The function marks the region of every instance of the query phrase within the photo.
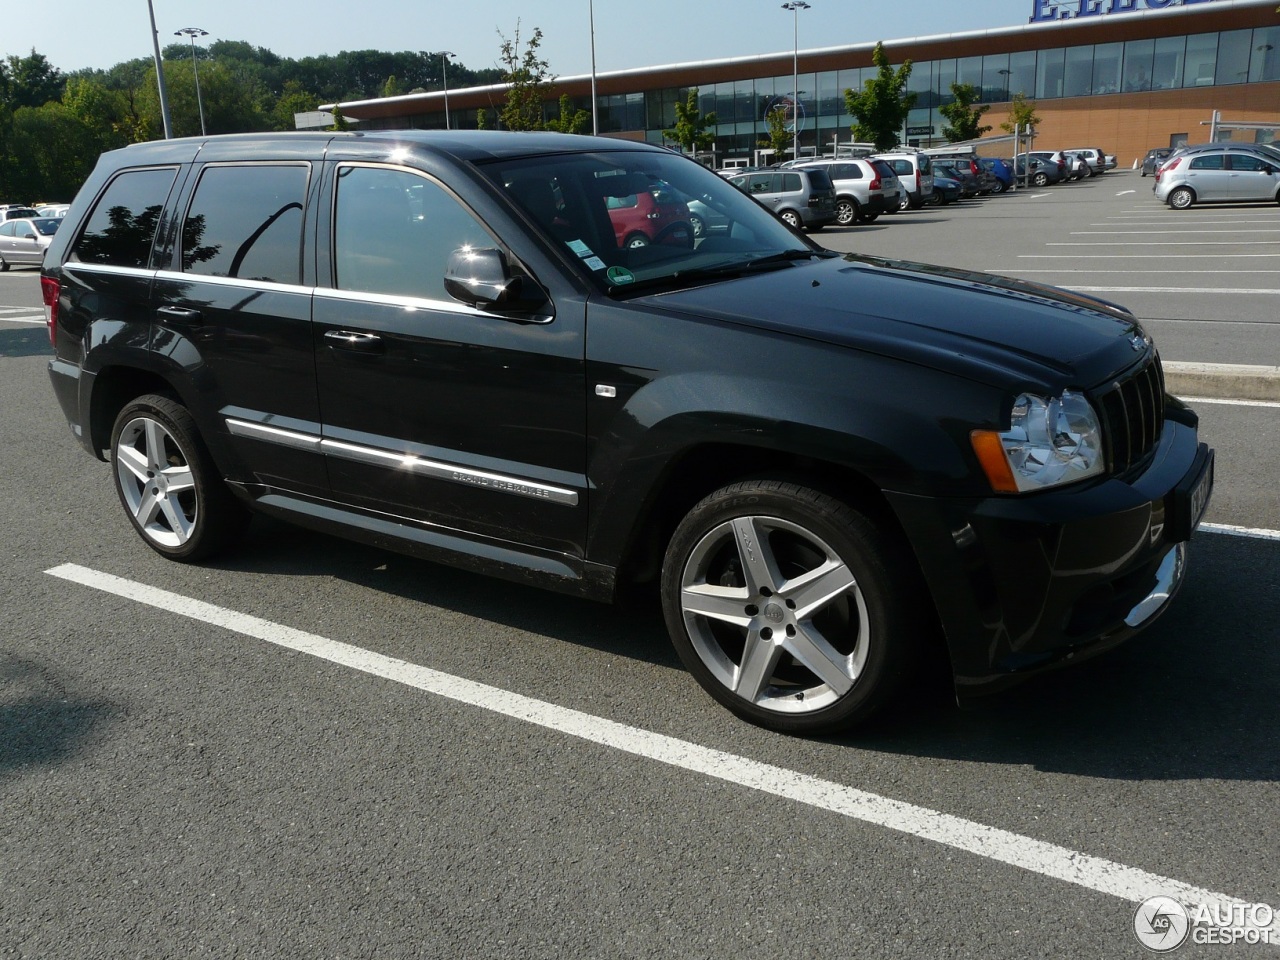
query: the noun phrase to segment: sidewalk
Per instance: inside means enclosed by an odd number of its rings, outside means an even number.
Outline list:
[[[1167,391],[1175,396],[1274,401],[1280,402],[1280,366],[1196,363],[1192,362],[1165,362],[1163,365]]]

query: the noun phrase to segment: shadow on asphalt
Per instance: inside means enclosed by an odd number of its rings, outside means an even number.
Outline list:
[[[65,762],[81,750],[99,725],[113,718],[117,711],[110,705],[71,688],[65,680],[35,662],[0,653],[0,779],[10,772],[33,766],[46,766]]]
[[[26,357],[40,355],[48,355],[52,356],[53,352],[49,342],[49,334],[44,326],[22,326],[9,329],[0,329],[0,357]]]
[[[1117,780],[1213,779],[1280,781],[1280,753],[1274,749],[1274,731],[1280,728],[1280,647],[1275,624],[1280,621],[1280,543],[1200,533],[1192,546],[1189,578],[1171,610],[1144,633],[1106,655],[1038,677],[962,711],[956,707],[945,670],[926,670],[913,690],[864,727],[829,742],[892,754],[1021,766]],[[283,575],[328,576],[473,617],[660,666],[683,669],[668,640],[655,595],[642,595],[613,607],[501,581],[315,534],[265,518],[256,518],[244,549],[218,563],[223,569]]]

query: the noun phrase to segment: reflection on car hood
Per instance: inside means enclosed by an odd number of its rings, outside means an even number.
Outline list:
[[[1044,285],[987,274],[911,262],[847,255],[729,282],[668,293],[654,298],[668,308],[852,347],[952,371],[985,382],[1004,383],[1011,375],[1024,381],[1050,384],[1066,379],[1077,387],[1089,387],[1133,362],[1149,349],[1137,320],[1123,308],[1095,298]]]

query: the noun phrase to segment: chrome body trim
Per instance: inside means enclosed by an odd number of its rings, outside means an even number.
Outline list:
[[[1157,582],[1151,593],[1136,605],[1123,620],[1127,626],[1136,628],[1150,619],[1173,597],[1181,583],[1185,573],[1186,563],[1186,545],[1180,541],[1165,556],[1157,572]]]
[[[321,452],[321,438],[317,436],[228,417],[225,422],[231,435],[248,437],[289,447],[318,453]]]

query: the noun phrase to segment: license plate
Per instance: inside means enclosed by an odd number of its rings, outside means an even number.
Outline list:
[[[1168,535],[1172,542],[1186,541],[1200,524],[1207,509],[1211,496],[1214,477],[1214,452],[1206,445],[1201,443],[1192,469],[1187,476],[1175,489],[1167,505]]]

